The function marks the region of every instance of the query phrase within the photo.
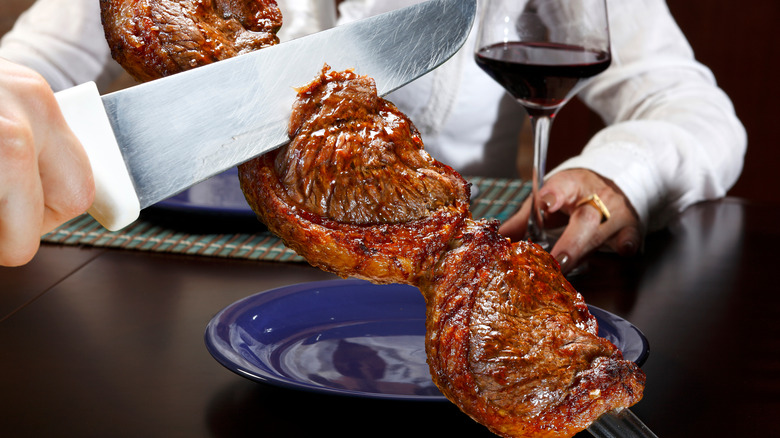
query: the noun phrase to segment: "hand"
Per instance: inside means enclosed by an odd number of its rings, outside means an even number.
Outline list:
[[[91,205],[95,191],[89,161],[80,143],[65,122],[51,89],[42,77],[33,71],[0,58],[0,150],[0,265],[15,266],[27,263],[38,250],[41,235],[85,211]]]
[[[547,180],[539,191],[538,196],[548,224],[553,222],[562,214],[568,216],[568,224],[550,252],[559,262],[564,273],[569,272],[580,263],[586,255],[599,248],[606,248],[626,256],[635,254],[641,244],[642,236],[640,224],[636,213],[620,189],[610,181],[591,171],[583,169],[569,169],[555,174]],[[518,212],[504,223],[498,231],[515,241],[524,238],[531,207],[530,196]],[[588,204],[578,205],[581,200],[591,195],[596,193],[606,206],[612,216],[602,224],[601,212],[596,208]]]

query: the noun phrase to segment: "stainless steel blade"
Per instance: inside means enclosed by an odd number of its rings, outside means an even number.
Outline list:
[[[375,78],[380,94],[386,94],[423,75],[449,59],[464,43],[471,29],[476,11],[476,0],[433,0],[338,27],[262,50],[133,87],[103,96],[103,101],[142,208],[154,204],[214,175],[286,143],[288,121],[296,94],[295,88],[312,81],[326,63],[336,70],[352,68],[357,72]]]

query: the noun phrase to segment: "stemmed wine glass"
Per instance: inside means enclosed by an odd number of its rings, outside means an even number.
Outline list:
[[[549,135],[552,122],[557,113],[586,83],[587,79],[604,71],[611,62],[610,41],[606,0],[483,0],[478,30],[475,56],[477,64],[512,95],[527,111],[533,128],[534,152],[532,179],[532,207],[527,230],[527,238],[549,250],[553,243],[544,226],[544,216],[537,195],[543,183]]]

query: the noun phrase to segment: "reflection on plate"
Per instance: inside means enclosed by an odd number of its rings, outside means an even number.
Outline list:
[[[235,373],[253,380],[297,389],[373,398],[416,400],[445,400],[430,378],[424,347],[425,325],[425,303],[419,289],[404,285],[377,285],[364,281],[351,279],[307,283],[279,288],[247,297],[223,309],[208,324],[205,336],[207,348],[217,361]],[[601,334],[623,350],[625,358],[641,364],[648,355],[647,341],[638,329],[623,319],[603,310],[591,307],[591,311],[599,321]]]
[[[200,233],[256,232],[266,230],[265,226],[258,220],[248,204],[240,187],[237,168],[232,168],[224,172],[193,186],[182,192],[145,209],[142,213],[145,219],[167,226],[184,231]]]

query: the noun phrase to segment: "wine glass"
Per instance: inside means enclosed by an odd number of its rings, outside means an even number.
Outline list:
[[[475,58],[478,65],[513,96],[527,111],[533,128],[534,152],[532,179],[532,205],[526,238],[549,250],[554,242],[545,229],[543,212],[537,196],[543,183],[550,127],[557,113],[585,84],[587,79],[604,71],[611,62],[610,41],[606,0],[483,0],[475,50]]]

